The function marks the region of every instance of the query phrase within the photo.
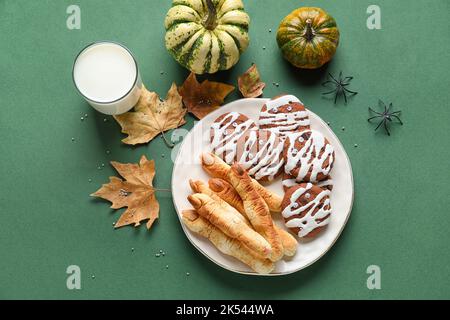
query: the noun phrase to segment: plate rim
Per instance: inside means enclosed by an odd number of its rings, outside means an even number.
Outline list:
[[[332,133],[342,149],[350,169],[351,190],[352,192],[351,200],[349,210],[346,214],[346,218],[340,229],[338,234],[333,241],[317,258],[305,265],[297,269],[285,272],[275,272],[267,274],[261,274],[254,272],[242,271],[236,270],[217,261],[212,258],[192,240],[187,228],[184,224],[181,218],[180,209],[177,205],[173,196],[172,197],[172,201],[179,221],[186,237],[192,245],[208,259],[215,264],[229,271],[239,274],[254,276],[275,277],[287,275],[295,273],[305,269],[314,264],[330,251],[340,237],[348,222],[353,210],[354,198],[354,186],[353,171],[350,159],[346,150],[340,140],[330,127],[330,132]],[[172,196],[174,192],[175,180],[174,173],[177,161],[178,161],[184,144],[188,139],[187,139],[192,133],[196,127],[200,125],[203,119],[200,119],[189,131],[182,141],[175,159],[172,171],[171,184]],[[208,115],[209,116],[220,112],[222,108],[226,107],[237,102],[246,102],[250,103],[258,101],[268,102],[271,98],[244,98],[232,101],[222,106]],[[319,119],[325,127],[329,125],[319,116],[311,110],[307,108],[308,111]]]

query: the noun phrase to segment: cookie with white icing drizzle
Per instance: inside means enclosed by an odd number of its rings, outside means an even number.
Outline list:
[[[288,134],[310,129],[310,122],[308,112],[301,101],[296,97],[292,95],[284,95],[275,98],[267,102],[261,109],[259,120],[259,125],[260,129],[268,130],[280,136],[281,139],[285,139]]]
[[[282,183],[283,189],[285,192],[290,188],[291,188],[300,184],[300,183],[296,181],[295,177],[285,173],[283,173],[282,179]],[[328,190],[332,191],[334,183],[331,177],[327,176],[325,179],[314,184],[324,189],[328,189]]]
[[[327,139],[319,132],[314,130],[307,130],[302,132],[296,133],[289,135],[285,141],[284,149],[285,173],[294,177],[297,182],[309,182],[316,183],[325,180],[332,169],[335,157],[334,149]]]
[[[236,161],[237,155],[237,141],[246,134],[249,130],[257,128],[255,122],[244,115],[237,112],[229,112],[231,113],[226,113],[217,118],[211,126],[210,132],[211,140],[211,146],[214,154],[215,154],[221,158],[227,163],[231,165]]]
[[[239,139],[237,145],[237,158],[235,159],[242,167],[248,171],[249,175],[260,181],[273,181],[282,171],[284,162],[282,153],[284,145],[277,135],[269,131],[263,130],[249,130],[246,134]]]
[[[310,183],[302,183],[297,186],[290,188],[286,193],[282,203],[282,214],[287,228],[302,238],[311,238],[315,236],[329,223],[332,211],[330,201],[330,192],[328,189],[324,189]]]

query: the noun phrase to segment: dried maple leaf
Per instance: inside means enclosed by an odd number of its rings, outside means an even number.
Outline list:
[[[129,136],[122,140],[125,144],[133,145],[146,143],[154,139],[157,135],[161,133],[167,145],[172,147],[165,137],[164,132],[178,127],[186,123],[184,117],[187,110],[183,106],[182,99],[178,91],[175,82],[170,89],[165,100],[161,100],[155,92],[151,92],[144,88],[137,104],[132,111],[114,117],[122,128],[122,132]]]
[[[127,209],[115,224],[115,228],[119,228],[128,225],[134,224],[134,227],[139,226],[141,222],[147,220],[147,229],[150,229],[155,220],[159,217],[159,204],[155,195],[155,189],[152,182],[155,175],[155,164],[153,160],[149,161],[145,156],[142,156],[139,164],[124,164],[112,161],[111,164],[125,180],[115,177],[110,177],[110,182],[104,185],[97,191],[90,196],[102,198],[111,202],[111,208],[116,209],[127,207]]]
[[[257,68],[256,64],[253,64],[243,75],[238,78],[238,83],[239,89],[242,94],[245,98],[255,98],[261,96],[266,85],[265,83],[261,81],[259,72]]]
[[[202,119],[208,114],[218,108],[223,104],[225,97],[233,91],[235,87],[230,85],[218,82],[213,82],[206,80],[201,83],[199,83],[194,73],[191,73],[180,88],[179,91],[189,112],[195,115],[198,119]]]

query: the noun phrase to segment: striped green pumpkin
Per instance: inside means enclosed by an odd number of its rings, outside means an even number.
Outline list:
[[[165,21],[166,35],[165,40],[166,48],[181,65],[197,74],[214,73],[220,70],[228,70],[237,63],[241,55],[247,48],[249,44],[249,38],[248,31],[250,20],[241,0],[173,0],[173,4],[166,17]]]
[[[312,7],[303,7],[293,11],[293,12],[283,19],[279,27],[277,35],[277,42],[285,58],[295,66],[300,68],[309,69],[319,68],[332,59],[337,49],[339,43],[340,33],[334,18],[327,13],[323,9]]]

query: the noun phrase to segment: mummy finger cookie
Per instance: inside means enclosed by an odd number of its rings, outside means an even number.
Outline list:
[[[282,214],[285,220],[286,227],[302,238],[310,238],[316,236],[329,222],[332,211],[330,203],[330,191],[327,189],[323,189],[311,183],[302,183],[297,186],[290,188],[286,193],[282,203]]]
[[[284,147],[285,173],[292,176],[298,182],[310,182],[314,183],[325,180],[329,174],[333,166],[335,156],[333,148],[326,138],[319,132],[314,130],[308,130],[301,132],[292,134],[287,137]]]
[[[269,131],[263,130],[249,130],[246,134],[239,139],[237,145],[237,158],[235,159],[243,168],[247,170],[249,175],[260,181],[273,181],[275,177],[281,173],[284,162],[282,155],[284,143],[280,141],[277,135]]]
[[[300,100],[296,97],[292,95],[284,95],[269,101],[262,108],[259,119],[259,125],[260,129],[268,130],[278,135],[283,139],[290,133],[301,131],[310,129],[310,122],[308,113]]]
[[[246,116],[237,112],[229,112],[231,113],[226,113],[217,118],[211,126],[210,134],[211,136],[211,146],[214,153],[230,165],[233,164],[237,157],[237,141],[247,133],[250,129],[256,129],[256,125],[254,121],[250,119]]]

